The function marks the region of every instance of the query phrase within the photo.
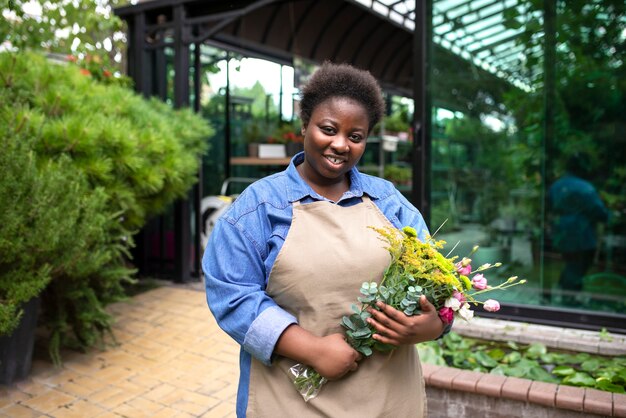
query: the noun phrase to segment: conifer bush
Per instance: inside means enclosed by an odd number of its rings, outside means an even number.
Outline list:
[[[100,84],[71,64],[63,65],[49,61],[44,56],[29,52],[0,53],[0,122],[3,142],[0,187],[0,335],[7,333],[15,326],[20,303],[42,292],[42,324],[49,330],[51,355],[59,362],[59,348],[65,346],[84,349],[102,341],[103,334],[110,330],[111,317],[104,309],[105,305],[124,296],[122,283],[132,280],[133,269],[129,261],[133,233],[141,228],[149,217],[160,212],[177,198],[184,196],[196,179],[201,154],[207,151],[208,138],[213,132],[208,123],[188,109],[176,110],[155,99],[145,99],[125,87]]]

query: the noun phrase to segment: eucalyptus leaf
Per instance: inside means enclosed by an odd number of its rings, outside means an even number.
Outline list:
[[[367,357],[371,356],[373,352],[371,348],[366,346],[362,347],[359,347],[358,351],[360,352]]]
[[[351,337],[355,339],[360,339],[369,338],[372,334],[371,330],[367,329],[361,329],[352,333]]]

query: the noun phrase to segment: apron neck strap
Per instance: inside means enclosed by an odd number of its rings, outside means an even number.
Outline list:
[[[372,200],[364,193],[361,198],[363,202],[369,202]],[[300,206],[301,204],[302,203],[298,200],[296,200],[292,202],[292,204],[295,208],[295,206]]]

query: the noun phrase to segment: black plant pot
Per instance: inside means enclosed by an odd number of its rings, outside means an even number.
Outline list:
[[[11,335],[0,337],[0,384],[10,384],[15,381],[25,378],[30,372],[31,368],[37,322],[40,304],[40,297],[35,297],[23,305],[24,313],[18,326]]]

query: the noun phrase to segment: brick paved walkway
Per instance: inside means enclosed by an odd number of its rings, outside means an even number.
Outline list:
[[[207,306],[203,292],[186,287],[165,286],[135,296],[129,301],[111,305],[109,309],[117,320],[113,328],[119,344],[104,351],[94,350],[87,354],[68,352],[63,353],[64,365],[57,369],[44,357],[35,359],[32,372],[28,378],[11,386],[0,386],[0,417],[78,417],[82,418],[101,417],[155,417],[234,417],[238,374],[238,346],[218,327]]]

